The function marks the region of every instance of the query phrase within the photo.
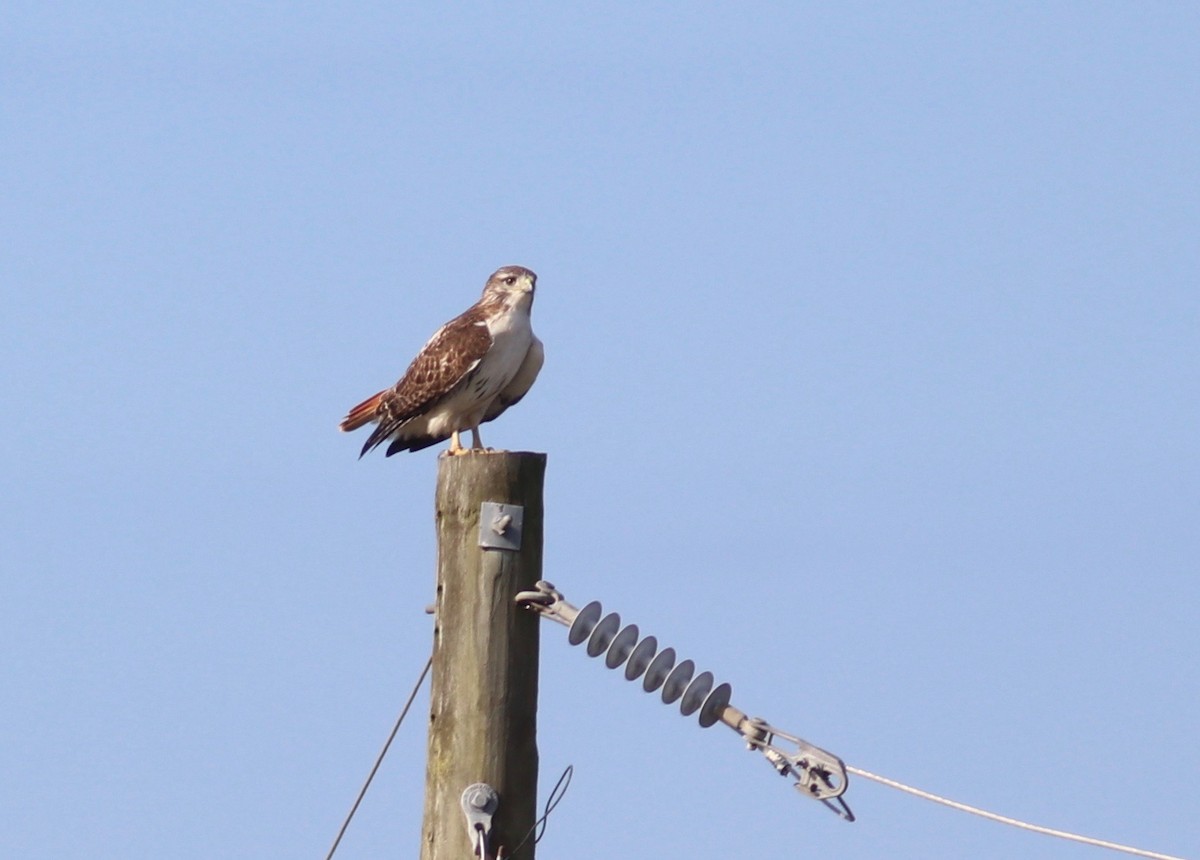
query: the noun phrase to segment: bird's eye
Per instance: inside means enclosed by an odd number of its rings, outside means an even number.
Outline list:
[[[515,276],[509,276],[504,279],[504,281],[507,285],[511,286],[515,284],[517,280]]]

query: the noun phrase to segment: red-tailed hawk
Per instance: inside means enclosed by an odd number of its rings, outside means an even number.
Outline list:
[[[478,303],[444,325],[431,337],[396,384],[353,407],[339,425],[342,431],[352,431],[372,421],[378,424],[364,444],[359,457],[390,439],[387,457],[401,451],[417,451],[451,438],[450,455],[483,449],[478,426],[497,417],[527,393],[542,367],[544,355],[542,342],[532,332],[530,315],[537,274],[521,266],[507,266],[496,271],[488,280]],[[459,431],[472,430],[472,449],[464,449],[459,439]]]

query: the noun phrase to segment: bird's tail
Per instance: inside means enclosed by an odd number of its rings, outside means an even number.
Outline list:
[[[381,391],[353,407],[339,425],[339,429],[344,432],[349,432],[357,429],[373,421],[377,416],[378,407],[386,391]]]

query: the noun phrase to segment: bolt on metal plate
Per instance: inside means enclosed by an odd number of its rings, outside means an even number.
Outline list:
[[[489,855],[486,850],[488,841],[492,828],[492,820],[499,803],[499,796],[495,789],[485,783],[475,783],[466,788],[461,797],[461,805],[465,816],[468,833],[476,855],[482,860],[486,860]]]
[[[479,546],[486,549],[498,549],[516,551],[521,548],[523,520],[523,506],[518,505],[483,501],[480,512]]]

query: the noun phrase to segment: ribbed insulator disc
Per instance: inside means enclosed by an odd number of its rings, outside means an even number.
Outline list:
[[[680,709],[683,716],[689,716],[698,710],[713,687],[714,677],[710,671],[704,671],[691,681],[684,692],[680,704]]]
[[[621,630],[612,642],[605,654],[605,664],[610,669],[615,669],[623,663],[633,650],[639,635],[638,627],[631,623]]]
[[[673,668],[676,654],[673,648],[669,647],[662,650],[652,661],[646,671],[643,680],[643,690],[649,693],[656,691],[663,683]]]
[[[598,601],[592,601],[581,609],[568,631],[568,640],[571,645],[579,645],[589,637],[602,613],[602,604]]]
[[[604,617],[596,626],[589,637],[586,648],[589,657],[596,657],[603,653],[612,642],[620,628],[621,621],[618,613],[613,612]]]
[[[662,700],[665,704],[671,704],[680,698],[691,679],[694,671],[694,661],[687,659],[680,663],[671,671],[663,685]]]
[[[650,664],[654,657],[657,647],[657,642],[655,636],[648,636],[636,645],[625,666],[625,676],[627,680],[632,681],[640,677]]]
[[[710,727],[720,720],[721,713],[731,700],[731,685],[723,682],[709,693],[700,708],[699,723],[702,728]]]

